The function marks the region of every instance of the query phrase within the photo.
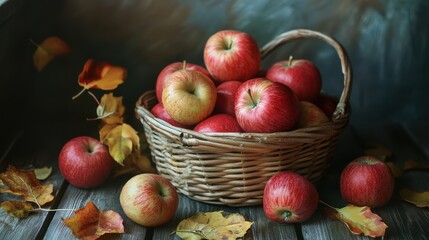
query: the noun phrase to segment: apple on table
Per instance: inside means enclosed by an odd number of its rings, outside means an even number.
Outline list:
[[[108,148],[97,139],[87,136],[79,136],[70,140],[62,147],[58,159],[59,169],[64,178],[72,185],[81,188],[85,188],[87,189],[97,187],[107,180],[111,172],[113,165],[113,159],[110,154]]]
[[[228,81],[245,81],[255,76],[259,69],[261,60],[260,51],[258,44],[252,36],[244,32],[233,30],[223,30],[215,33],[209,37],[205,45],[203,56],[205,65],[212,78],[219,82]]]
[[[291,56],[288,60],[284,60],[277,62],[270,67],[267,72],[266,77],[267,78],[273,81],[282,83],[290,87],[297,96],[300,101],[305,101],[314,102],[320,94],[322,82],[320,73],[318,69],[311,61],[304,59],[295,59]]]

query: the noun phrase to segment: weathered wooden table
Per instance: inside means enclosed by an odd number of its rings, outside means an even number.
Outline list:
[[[368,237],[353,235],[342,222],[326,217],[323,206],[319,205],[318,211],[307,221],[301,224],[280,224],[271,222],[265,217],[261,206],[237,208],[205,204],[192,200],[185,196],[180,196],[180,203],[175,216],[170,222],[162,226],[154,228],[146,228],[134,223],[126,217],[121,208],[118,200],[121,187],[130,176],[113,179],[99,187],[91,190],[82,190],[69,185],[62,177],[58,170],[57,157],[62,145],[71,138],[80,135],[88,135],[86,129],[70,127],[71,131],[64,131],[64,123],[57,126],[51,126],[43,131],[21,131],[16,133],[15,138],[9,139],[0,146],[1,162],[1,171],[4,171],[8,164],[19,166],[30,164],[38,166],[53,166],[54,172],[46,181],[54,184],[55,201],[47,208],[63,208],[78,209],[84,206],[89,201],[93,201],[100,210],[116,210],[124,219],[125,234],[116,234],[108,236],[114,239],[179,239],[173,232],[180,221],[199,211],[207,211],[224,210],[228,212],[235,212],[243,214],[248,220],[255,222],[244,239],[342,239],[369,239]],[[400,164],[407,160],[429,163],[429,125],[410,126],[406,125],[372,125],[351,125],[346,128],[337,147],[330,169],[317,187],[322,200],[336,207],[342,207],[346,204],[341,198],[338,190],[340,170],[350,161],[363,154],[365,147],[374,145],[386,147],[392,151],[392,160]],[[372,210],[382,217],[383,221],[388,225],[384,239],[429,239],[429,212],[427,208],[418,208],[411,204],[399,199],[398,189],[410,186],[417,190],[429,190],[429,171],[411,171],[397,179],[395,195],[386,206]],[[19,219],[9,216],[0,210],[0,239],[75,239],[70,230],[60,219],[72,216],[74,211],[40,212],[32,214],[27,219]],[[11,197],[6,194],[0,194],[0,202]]]

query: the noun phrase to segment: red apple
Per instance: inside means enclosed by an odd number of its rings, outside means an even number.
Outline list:
[[[171,117],[165,110],[165,109],[162,103],[160,102],[154,106],[152,107],[151,112],[155,117],[163,120],[174,126],[183,128],[190,129],[192,128],[192,126],[186,125],[181,124],[177,122],[173,119]]]
[[[320,93],[320,94],[316,100],[315,103],[320,109],[322,109],[325,114],[330,118],[331,118],[335,110],[338,103],[338,101],[335,97],[327,95],[323,93]]]
[[[217,99],[214,111],[216,113],[225,113],[235,117],[235,104],[234,106],[235,96],[238,88],[241,84],[243,82],[235,81],[226,81],[217,86]]]
[[[179,70],[171,74],[164,86],[164,89],[162,95],[162,101],[166,112],[178,123],[186,125],[194,125],[211,115],[215,105],[217,96],[216,87],[210,78],[198,71],[190,70]]]
[[[252,36],[244,32],[233,30],[225,30],[214,33],[207,41],[204,50],[204,62],[211,76],[218,81],[244,81],[253,77],[259,70],[261,60],[259,46]]]
[[[243,131],[237,121],[234,117],[228,114],[216,114],[202,121],[198,124],[195,126],[194,131],[199,132],[203,132],[207,133],[214,132],[241,132]]]
[[[268,69],[266,77],[267,78],[273,81],[282,83],[290,87],[294,92],[297,96],[299,100],[304,101],[314,102],[317,98],[320,93],[322,84],[321,77],[320,73],[318,69],[313,63],[308,60],[303,59],[295,60],[290,57],[290,59],[277,62]]]
[[[300,101],[301,109],[301,113],[300,118],[297,124],[297,128],[302,128],[307,127],[316,126],[323,123],[329,122],[329,118],[326,115],[319,107],[314,104],[310,102],[304,101]]]
[[[235,112],[237,121],[245,132],[268,133],[286,131],[292,129],[299,119],[300,113],[300,104],[295,94],[286,85],[278,83],[262,78],[256,78],[248,80],[241,84],[236,93],[235,106]]]
[[[128,180],[123,187],[120,194],[120,204],[127,217],[138,224],[149,227],[154,227],[166,223],[172,219],[178,207],[178,195],[176,190],[172,184],[168,180],[161,176],[156,174],[144,173],[135,176]]]
[[[100,185],[108,179],[113,166],[113,160],[107,147],[98,140],[94,138],[86,136],[81,136],[69,140],[61,149],[58,159],[59,169],[64,178],[72,185],[81,188],[92,188]]]
[[[384,206],[390,199],[394,190],[394,178],[389,167],[383,162],[372,156],[361,156],[350,162],[342,171],[340,179],[340,189],[343,199],[352,204],[358,206],[367,206],[372,208]]]
[[[210,77],[210,75],[206,68],[202,66],[196,64],[188,63],[184,61],[182,62],[175,62],[168,65],[162,69],[157,78],[156,83],[156,95],[158,102],[162,102],[162,93],[164,86],[164,85],[168,78],[171,74],[178,70],[182,70],[183,69],[200,71],[202,73]]]
[[[318,205],[319,197],[318,193],[314,185],[301,175],[291,172],[280,172],[270,178],[267,183],[264,189],[263,202],[263,209],[267,217],[272,221],[283,223],[298,223],[303,222],[310,218],[316,210]]]

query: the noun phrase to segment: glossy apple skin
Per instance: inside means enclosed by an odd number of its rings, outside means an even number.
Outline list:
[[[261,60],[259,46],[252,36],[244,32],[233,30],[225,30],[214,33],[207,41],[204,50],[204,62],[207,69],[213,78],[220,82],[227,81],[244,81],[253,77],[259,70]]]
[[[266,78],[267,78],[273,81],[282,83],[290,87],[297,96],[300,101],[305,101],[314,102],[317,98],[320,93],[322,84],[321,77],[320,73],[317,67],[311,62],[308,60],[302,59],[292,60],[285,60],[277,62],[270,67],[267,72]]]
[[[299,119],[300,115],[300,104],[295,94],[286,85],[278,83],[262,78],[249,79],[240,86],[236,93],[235,106],[235,112],[237,121],[245,132],[264,133],[280,132],[289,130],[293,128]]]
[[[323,111],[316,105],[310,102],[304,101],[300,101],[301,109],[301,113],[300,118],[297,124],[297,128],[301,128],[315,126],[331,121],[329,119]]]
[[[166,223],[172,219],[178,207],[178,195],[176,190],[172,184],[165,178],[157,174],[143,173],[133,177],[127,181],[121,190],[120,197],[120,204],[125,214],[133,221],[141,225],[149,227],[155,227]]]
[[[235,107],[234,103],[235,101],[235,96],[238,88],[241,84],[243,82],[235,81],[226,81],[217,86],[217,99],[214,111],[214,113],[225,113],[235,117]]]
[[[165,109],[162,103],[160,102],[158,103],[152,107],[151,112],[155,117],[163,120],[174,126],[182,128],[190,129],[194,126],[184,125],[177,122],[173,119],[171,117],[165,110]]]
[[[165,84],[162,96],[162,102],[167,113],[177,122],[184,125],[195,125],[209,116],[210,116],[214,109],[216,102],[217,95],[216,91],[216,87],[210,78],[198,71],[188,70],[178,70],[171,75]]]
[[[190,63],[184,62],[175,62],[168,65],[162,69],[157,78],[156,83],[156,87],[155,91],[158,102],[162,102],[162,93],[164,86],[165,83],[170,75],[176,71],[179,70],[185,69],[190,70],[194,70],[199,71],[209,77],[210,77],[210,75],[206,68],[197,64]]]
[[[228,114],[216,114],[202,121],[198,124],[195,126],[194,131],[203,133],[218,132],[241,132],[243,131],[237,121],[234,117]]]
[[[88,136],[79,136],[68,141],[61,149],[58,159],[59,169],[64,178],[72,185],[79,188],[83,188],[87,189],[97,187],[107,180],[111,172],[113,165],[113,160],[106,146],[96,139]]]
[[[280,172],[270,178],[267,183],[264,189],[263,202],[263,209],[265,214],[271,221],[283,223],[298,223],[303,222],[310,218],[316,210],[318,205],[319,197],[317,190],[314,185],[301,175],[291,172]]]
[[[367,206],[371,208],[381,207],[387,203],[391,198],[394,191],[394,178],[389,167],[383,162],[372,156],[361,156],[350,162],[342,171],[340,179],[340,189],[343,199],[349,203],[358,206]]]

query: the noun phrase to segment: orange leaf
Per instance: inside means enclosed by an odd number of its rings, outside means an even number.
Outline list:
[[[110,210],[100,212],[98,208],[90,200],[85,207],[80,209],[76,211],[74,215],[67,219],[62,219],[65,224],[71,229],[73,234],[75,237],[89,240],[90,239],[97,239],[101,236],[108,233],[124,233],[123,219],[116,211]]]
[[[33,61],[34,65],[38,71],[40,71],[50,62],[55,58],[60,55],[64,55],[69,53],[70,49],[69,45],[59,38],[57,37],[49,37],[44,40],[40,45],[36,44],[37,48],[34,54],[33,55]]]
[[[78,77],[78,84],[83,87],[82,91],[72,98],[74,99],[80,95],[84,91],[89,89],[94,88],[105,90],[113,90],[117,88],[117,86],[123,83],[126,77],[127,73],[125,69],[121,67],[117,66],[113,66],[106,62],[96,62],[92,59],[88,59],[84,65],[83,70]]]
[[[26,218],[30,213],[30,212],[34,210],[34,209],[30,203],[23,201],[5,201],[0,204],[0,208],[1,208],[8,214],[15,217],[22,218]]]
[[[400,191],[400,195],[403,200],[411,203],[417,206],[418,207],[429,207],[429,190],[428,190],[421,192],[417,192],[413,190],[409,189],[401,189]]]
[[[374,213],[372,213],[369,207],[359,207],[352,205],[348,205],[340,209],[336,209],[338,213],[336,215],[338,219],[345,223],[350,230],[354,234],[363,234],[366,236],[375,237],[379,237],[384,236],[387,225],[382,221],[381,217]]]
[[[34,171],[20,171],[14,167],[15,166],[10,165],[5,172],[0,174],[0,180],[9,188],[1,188],[0,192],[9,193],[23,197],[25,201],[33,202],[37,204],[42,205],[52,201],[55,197],[52,195],[53,189],[53,184],[43,184],[37,180],[36,176]]]

